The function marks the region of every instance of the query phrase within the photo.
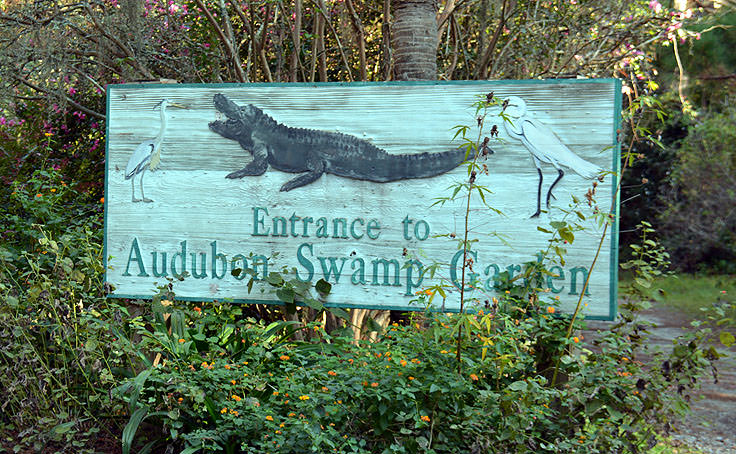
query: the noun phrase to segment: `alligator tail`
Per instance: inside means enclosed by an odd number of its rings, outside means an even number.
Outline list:
[[[424,178],[431,177],[445,173],[458,167],[466,158],[466,149],[458,149],[435,153],[423,152],[425,153],[389,155],[370,164],[372,175],[368,178],[372,181],[381,182],[395,181],[405,179]]]

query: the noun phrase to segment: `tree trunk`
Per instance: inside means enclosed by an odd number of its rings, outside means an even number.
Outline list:
[[[437,29],[437,12],[435,0],[393,0],[394,21],[391,28],[394,65],[394,80],[435,80],[437,76],[437,50],[438,44]]]

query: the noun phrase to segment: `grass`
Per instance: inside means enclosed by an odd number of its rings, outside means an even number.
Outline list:
[[[665,305],[688,315],[695,316],[701,314],[701,308],[720,303],[729,302],[736,305],[736,275],[673,274],[656,280],[653,284],[654,294],[659,294],[658,299]],[[630,275],[622,273],[619,283],[619,288],[629,285],[632,279]]]

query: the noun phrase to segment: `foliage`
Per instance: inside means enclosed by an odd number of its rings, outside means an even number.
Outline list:
[[[528,306],[509,295],[501,301],[497,313],[478,313],[470,326],[458,325],[459,317],[427,314],[414,320],[407,326],[391,325],[376,342],[355,344],[353,337],[332,336],[316,323],[302,328],[317,334],[313,342],[296,342],[283,335],[282,325],[265,326],[255,320],[232,318],[233,307],[221,306],[187,308],[181,305],[161,306],[162,313],[170,313],[170,329],[158,317],[154,332],[141,331],[145,347],[162,355],[160,366],[145,369],[123,386],[131,411],[161,420],[166,430],[151,446],[172,444],[191,452],[425,452],[637,452],[651,442],[651,423],[662,423],[687,407],[683,393],[708,363],[697,342],[685,342],[670,355],[655,354],[654,364],[670,363],[671,367],[647,369],[636,359],[646,347],[646,336],[638,324],[623,323],[587,345],[578,336],[566,338],[567,319],[550,316],[553,306]],[[565,380],[561,386],[551,386],[548,376],[551,358],[563,354],[562,370]],[[468,330],[462,345],[463,372],[458,374],[455,361],[457,329]],[[141,416],[131,420],[129,434],[133,433]]]
[[[685,270],[695,270],[698,266],[709,265],[725,272],[733,272],[732,263],[736,258],[736,212],[733,208],[736,204],[736,182],[733,177],[736,172],[736,154],[732,146],[736,138],[736,109],[730,108],[721,113],[708,114],[690,128],[678,151],[677,163],[672,172],[670,192],[664,197],[668,207],[660,217],[660,229],[666,240],[665,244],[671,252],[674,261]]]
[[[85,442],[107,427],[99,418],[110,417],[123,406],[111,400],[107,391],[120,376],[121,369],[129,366],[125,348],[119,344],[108,322],[123,315],[123,309],[104,301],[101,280],[103,270],[99,210],[95,207],[74,209],[68,204],[79,196],[73,188],[60,180],[58,172],[41,170],[22,183],[13,183],[10,199],[1,205],[0,220],[3,238],[0,255],[0,366],[5,371],[0,377],[0,384],[7,394],[1,406],[0,426],[18,433],[15,450],[27,446],[40,449],[49,444],[63,450],[82,452]]]

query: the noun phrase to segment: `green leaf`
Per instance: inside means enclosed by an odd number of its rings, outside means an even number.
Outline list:
[[[512,383],[508,386],[509,389],[513,391],[517,391],[524,392],[528,389],[528,384],[524,381],[519,380]]]
[[[66,423],[60,424],[56,426],[52,429],[53,432],[57,434],[63,434],[67,432],[73,427],[75,423],[74,421],[71,421]]]
[[[332,286],[330,283],[323,279],[319,279],[315,285],[315,289],[323,296],[329,295],[330,291],[331,293]]]
[[[328,311],[337,317],[345,320],[349,320],[350,319],[350,315],[344,310],[340,308],[334,307],[333,308],[329,308]]]
[[[730,348],[735,342],[736,344],[736,337],[732,334],[728,332],[724,331],[722,331],[719,336],[721,342],[725,347]]]
[[[149,408],[148,406],[144,406],[134,411],[124,429],[122,435],[122,448],[123,454],[130,454],[130,452],[134,438],[141,421],[143,420],[148,412]]]
[[[282,277],[279,273],[273,272],[272,272],[266,277],[266,281],[270,284],[276,286],[281,285],[284,281]]]
[[[294,301],[295,294],[293,289],[289,288],[281,288],[276,291],[276,295],[279,300],[286,303],[293,303]]]

